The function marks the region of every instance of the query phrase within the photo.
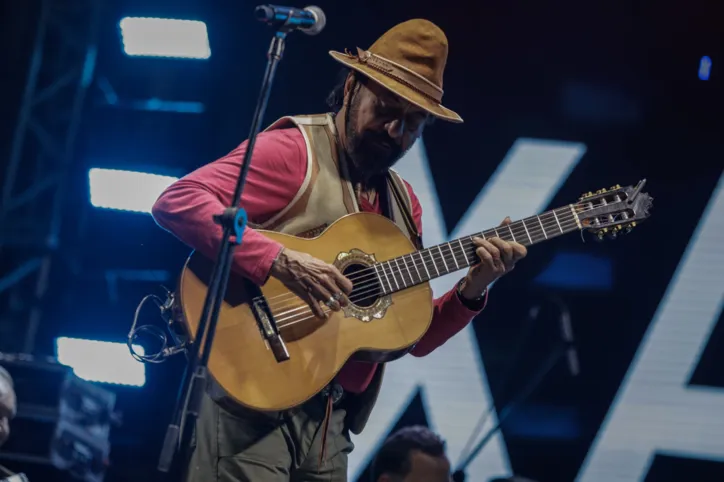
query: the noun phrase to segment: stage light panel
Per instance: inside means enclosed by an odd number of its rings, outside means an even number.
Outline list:
[[[125,17],[119,23],[125,53],[130,56],[141,56],[198,59],[208,59],[211,54],[206,23],[200,21],[158,18],[136,17]]]
[[[95,207],[144,213],[150,213],[153,205],[163,191],[179,178],[147,173],[112,169],[92,168],[89,172],[90,203]]]
[[[142,387],[145,383],[145,365],[132,357],[128,347],[125,343],[121,343],[63,337],[58,337],[56,341],[56,356],[61,364],[71,367],[77,377],[89,381]],[[134,345],[134,351],[139,355],[145,355],[143,347]]]

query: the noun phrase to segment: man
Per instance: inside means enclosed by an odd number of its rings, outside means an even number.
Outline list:
[[[9,373],[2,367],[0,367],[0,447],[9,438],[10,430],[9,421],[15,416],[17,408],[16,394],[14,390],[13,381]]]
[[[256,231],[254,227],[301,236],[314,236],[343,215],[360,211],[378,212],[390,218],[420,247],[421,207],[413,191],[390,167],[412,146],[432,118],[462,123],[461,117],[441,104],[443,71],[447,58],[447,38],[439,28],[427,20],[411,20],[389,29],[368,51],[357,50],[357,54],[330,52],[331,56],[351,70],[342,86],[333,97],[335,113],[282,118],[258,136],[241,203],[249,216],[250,226],[244,232],[243,244],[236,250],[232,269],[260,286],[273,276],[308,303],[315,314],[325,319],[325,307],[336,311],[346,304],[353,284],[332,265],[304,253],[290,250]],[[189,475],[191,481],[346,481],[347,456],[353,447],[348,432],[361,433],[374,405],[385,369],[381,364],[349,361],[330,385],[298,408],[280,413],[254,412],[230,401],[214,383],[201,409],[196,435],[197,440]],[[199,252],[213,259],[220,245],[222,230],[211,219],[230,204],[246,146],[246,141],[228,155],[193,172],[168,188],[154,205],[153,214],[158,224]],[[485,307],[488,285],[511,269],[526,253],[524,246],[497,239],[475,239],[479,261],[455,287],[434,302],[434,315],[429,329],[410,352],[415,356],[426,356],[467,325]]]
[[[375,457],[372,466],[372,482],[450,482],[451,465],[445,453],[445,442],[436,434],[424,426],[412,426],[403,428],[390,436],[384,443]]]

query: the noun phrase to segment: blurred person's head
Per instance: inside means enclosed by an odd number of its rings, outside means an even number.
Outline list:
[[[372,465],[372,481],[377,482],[449,482],[451,465],[445,453],[445,441],[425,426],[411,426],[402,429],[392,434],[384,443],[377,454]]]
[[[17,408],[16,396],[14,390],[13,381],[10,375],[4,368],[0,367],[0,446],[6,441],[10,433],[9,421],[15,416]]]

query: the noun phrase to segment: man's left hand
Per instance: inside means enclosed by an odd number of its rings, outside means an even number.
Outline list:
[[[526,247],[516,242],[509,242],[497,237],[484,239],[477,237],[473,237],[473,243],[477,246],[476,253],[481,261],[470,269],[461,286],[461,295],[468,299],[474,299],[482,295],[489,285],[502,276],[514,269],[516,263],[527,255]],[[501,226],[507,225],[511,223],[510,217],[506,217]]]

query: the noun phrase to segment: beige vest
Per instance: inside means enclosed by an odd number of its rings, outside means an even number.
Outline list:
[[[345,155],[338,147],[335,124],[332,116],[328,114],[282,117],[265,130],[294,127],[299,128],[304,137],[307,153],[307,165],[305,179],[292,201],[280,212],[263,224],[255,227],[305,237],[315,237],[336,220],[348,214],[360,211],[354,188],[346,178],[347,168]],[[389,210],[392,220],[420,247],[420,239],[414,224],[409,193],[401,177],[391,169],[387,180],[388,194],[380,197],[380,202],[389,198]],[[365,426],[377,398],[381,384],[384,366],[380,366],[371,384],[363,394],[350,396],[348,418],[348,424],[353,433],[360,433]]]

